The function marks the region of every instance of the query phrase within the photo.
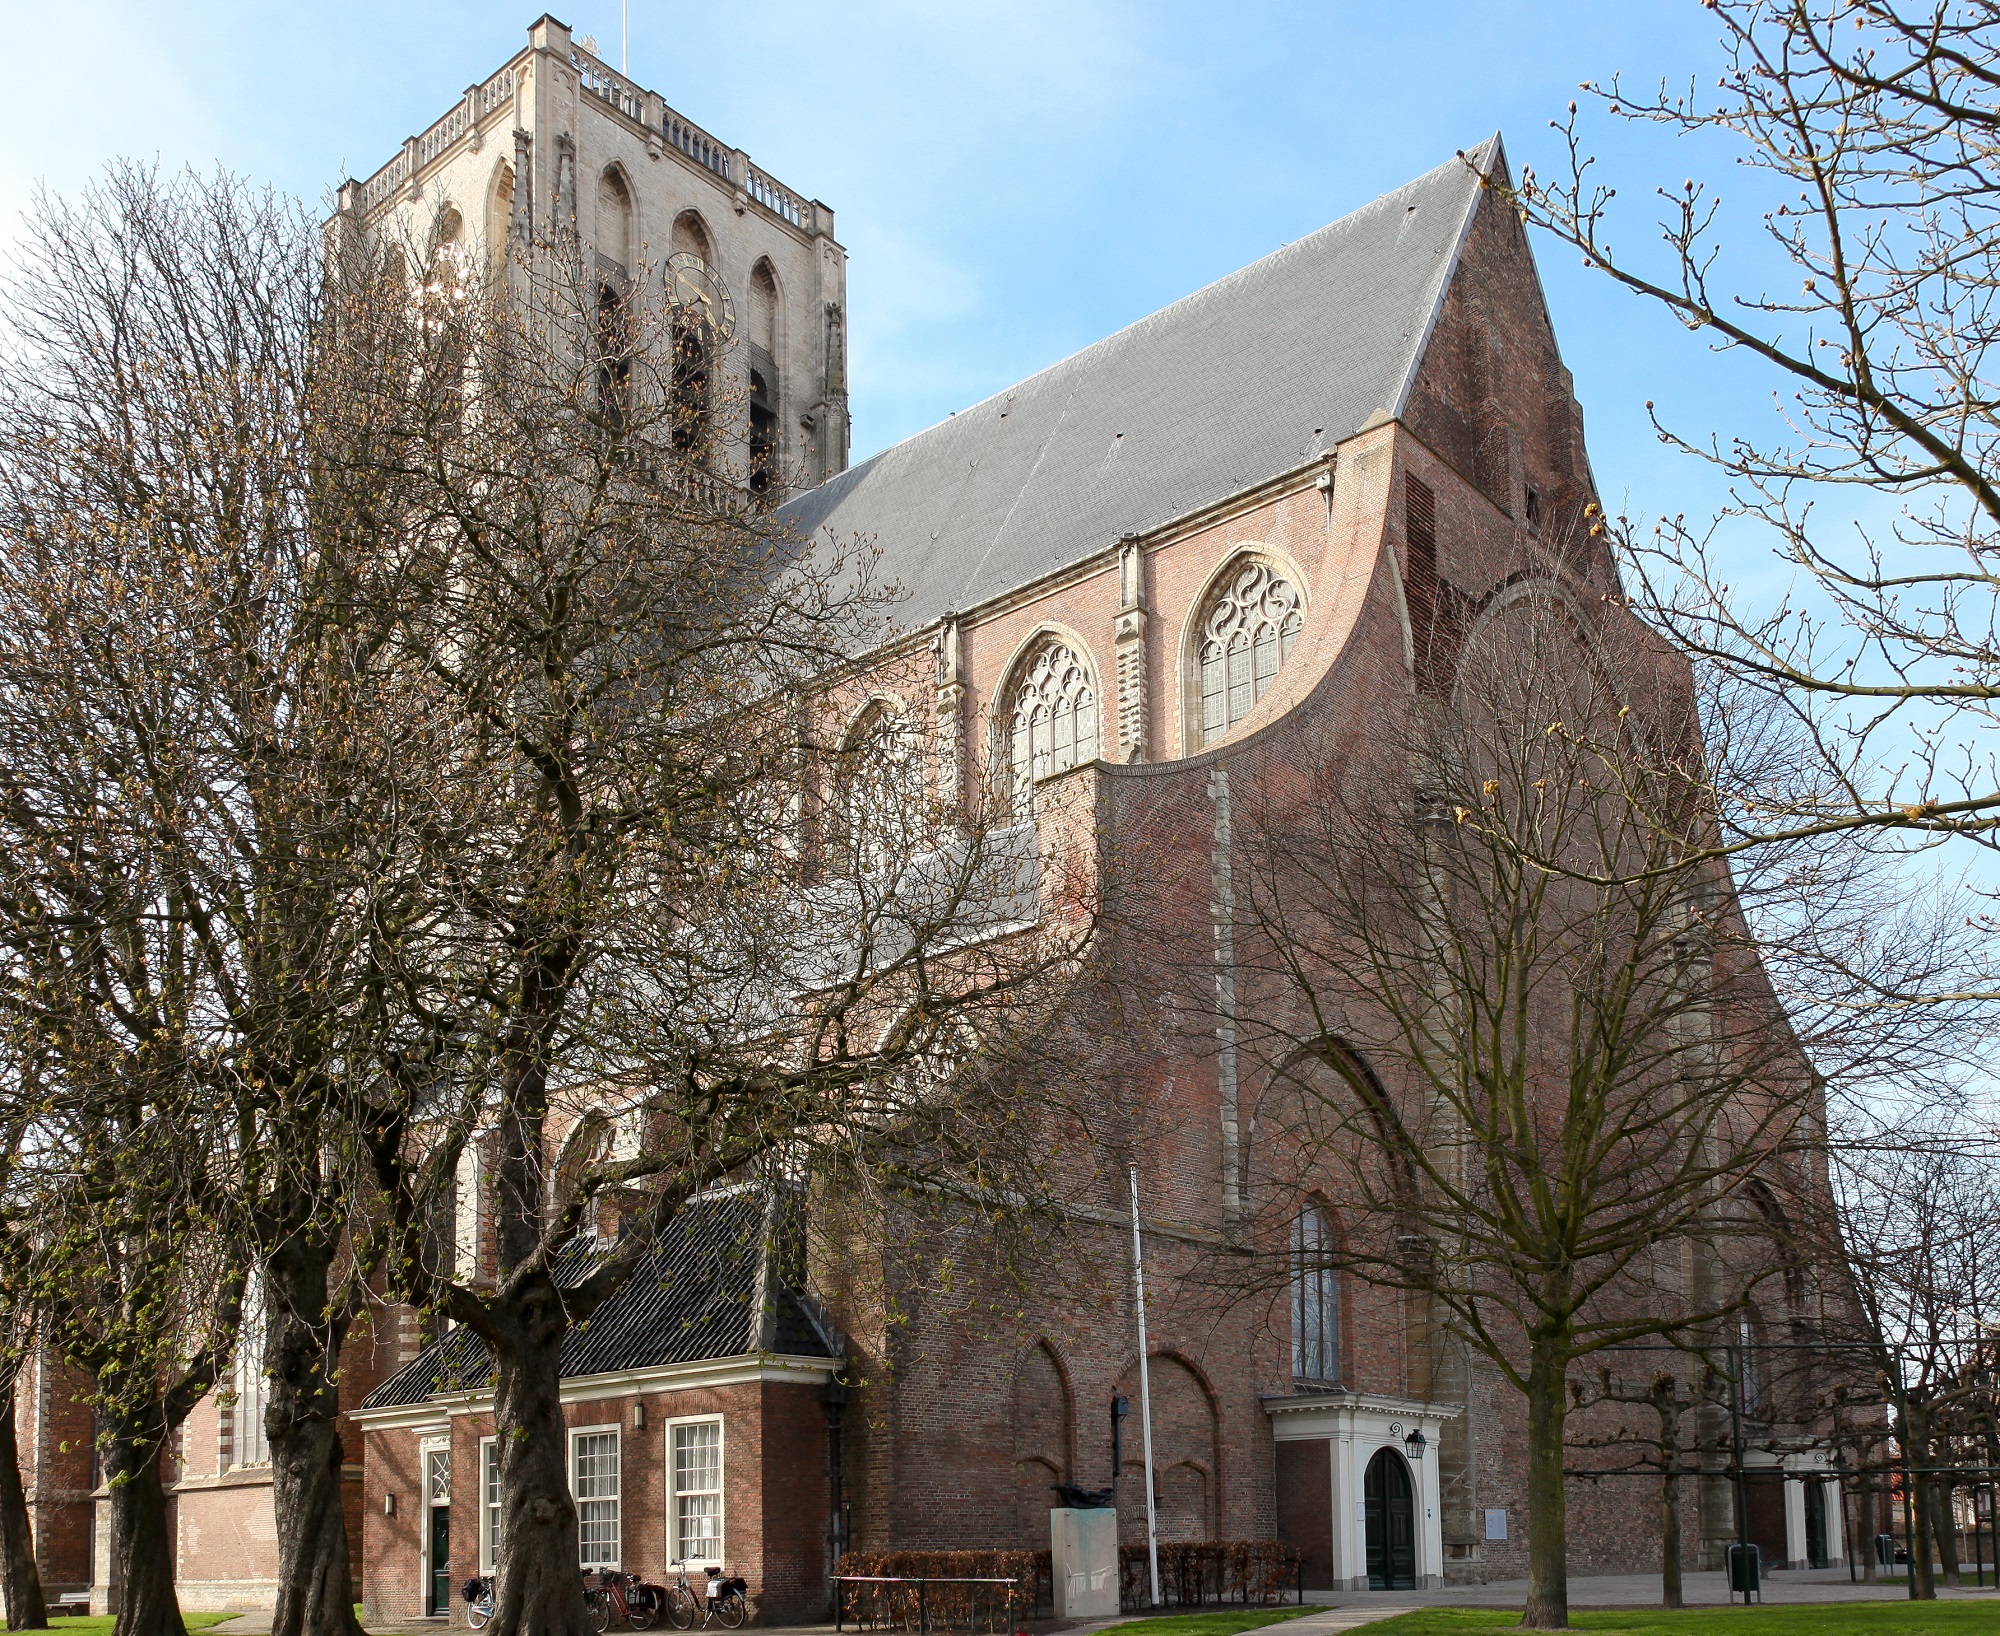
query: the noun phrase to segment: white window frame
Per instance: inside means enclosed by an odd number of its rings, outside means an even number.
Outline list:
[[[496,1570],[500,1516],[498,1459],[499,1441],[497,1436],[488,1436],[479,1440],[479,1509],[480,1567],[483,1575],[493,1575]]]
[[[270,1460],[264,1417],[269,1393],[263,1365],[268,1323],[261,1276],[254,1274],[245,1283],[231,1383],[234,1401],[229,1465],[233,1468],[269,1466]]]
[[[449,1460],[453,1439],[448,1431],[425,1434],[419,1437],[417,1484],[418,1498],[417,1519],[420,1566],[419,1593],[419,1606],[427,1606],[431,1590],[432,1564],[430,1559],[431,1537],[431,1513],[434,1503],[431,1497],[430,1458],[434,1452],[443,1451]],[[448,1484],[452,1474],[448,1471]],[[444,1506],[449,1511],[449,1501]]]
[[[697,1425],[716,1426],[717,1485],[714,1491],[717,1502],[717,1537],[726,1555],[729,1521],[726,1492],[727,1470],[727,1437],[725,1415],[707,1414],[671,1418],[665,1421],[663,1434],[665,1469],[666,1521],[670,1563],[684,1562],[693,1567],[724,1566],[724,1554],[687,1557],[682,1539],[679,1505],[680,1492],[676,1485],[675,1458],[676,1431],[680,1428]]]
[[[614,1423],[569,1428],[568,1473],[573,1501],[578,1509],[579,1541],[579,1565],[585,1571],[622,1571],[622,1505],[623,1471],[622,1426]],[[582,1506],[586,1503],[602,1503],[603,1495],[587,1502],[579,1495],[577,1476],[577,1449],[580,1438],[609,1434],[618,1463],[616,1492],[611,1498],[616,1547],[610,1560],[584,1560],[582,1553]]]

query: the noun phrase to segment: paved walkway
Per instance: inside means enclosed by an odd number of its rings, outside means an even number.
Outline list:
[[[1285,1636],[1332,1636],[1398,1613],[1431,1606],[1472,1606],[1518,1609],[1526,1593],[1525,1579],[1428,1591],[1370,1592],[1310,1591],[1306,1599],[1325,1608],[1279,1626]],[[1906,1599],[1904,1586],[1851,1583],[1845,1570],[1775,1572],[1765,1580],[1764,1600],[1775,1605]],[[1571,1608],[1658,1607],[1660,1591],[1658,1575],[1574,1576],[1569,1583]],[[1684,1596],[1689,1606],[1717,1605],[1730,1601],[1721,1572],[1685,1573]],[[228,1636],[257,1636],[270,1630],[269,1613],[246,1613],[211,1628]],[[371,1627],[381,1636],[391,1633],[442,1632],[446,1627],[440,1619]],[[1940,1599],[1982,1598],[2000,1607],[2000,1591],[1938,1587]],[[1080,1623],[1063,1628],[1062,1636],[1089,1636],[1143,1615],[1114,1620]],[[793,1636],[832,1636],[833,1625],[782,1627]]]

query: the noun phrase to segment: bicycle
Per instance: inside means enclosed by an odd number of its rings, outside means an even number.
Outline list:
[[[666,1594],[643,1581],[639,1575],[613,1571],[600,1572],[596,1586],[589,1585],[586,1572],[585,1596],[593,1627],[600,1633],[607,1631],[615,1620],[622,1620],[635,1630],[644,1630],[650,1627]]]
[[[675,1578],[665,1589],[665,1612],[670,1622],[680,1631],[692,1628],[698,1619],[704,1629],[712,1622],[734,1629],[741,1626],[748,1616],[747,1581],[739,1577],[725,1576],[722,1569],[710,1566],[704,1570],[707,1577],[706,1594],[698,1597],[687,1578],[685,1561],[674,1564]]]
[[[462,1595],[467,1604],[467,1620],[470,1628],[480,1629],[492,1619],[494,1610],[494,1576],[480,1576],[467,1579],[462,1588]]]

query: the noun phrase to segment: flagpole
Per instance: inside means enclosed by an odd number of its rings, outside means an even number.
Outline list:
[[[1143,1452],[1151,1606],[1160,1606],[1160,1589],[1151,1427],[1149,1372],[1137,1173],[1135,1162],[1128,1169],[1131,1206],[1132,1252],[1138,1333]]]

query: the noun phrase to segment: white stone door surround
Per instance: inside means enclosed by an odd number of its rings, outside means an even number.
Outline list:
[[[1333,1578],[1335,1586],[1355,1590],[1368,1589],[1363,1482],[1369,1462],[1380,1449],[1391,1448],[1407,1460],[1409,1434],[1420,1430],[1426,1443],[1421,1458],[1408,1462],[1415,1499],[1417,1587],[1431,1590],[1443,1586],[1443,1554],[1437,1462],[1442,1424],[1463,1412],[1456,1408],[1384,1396],[1341,1391],[1322,1391],[1263,1400],[1277,1441],[1327,1441],[1330,1461]]]

